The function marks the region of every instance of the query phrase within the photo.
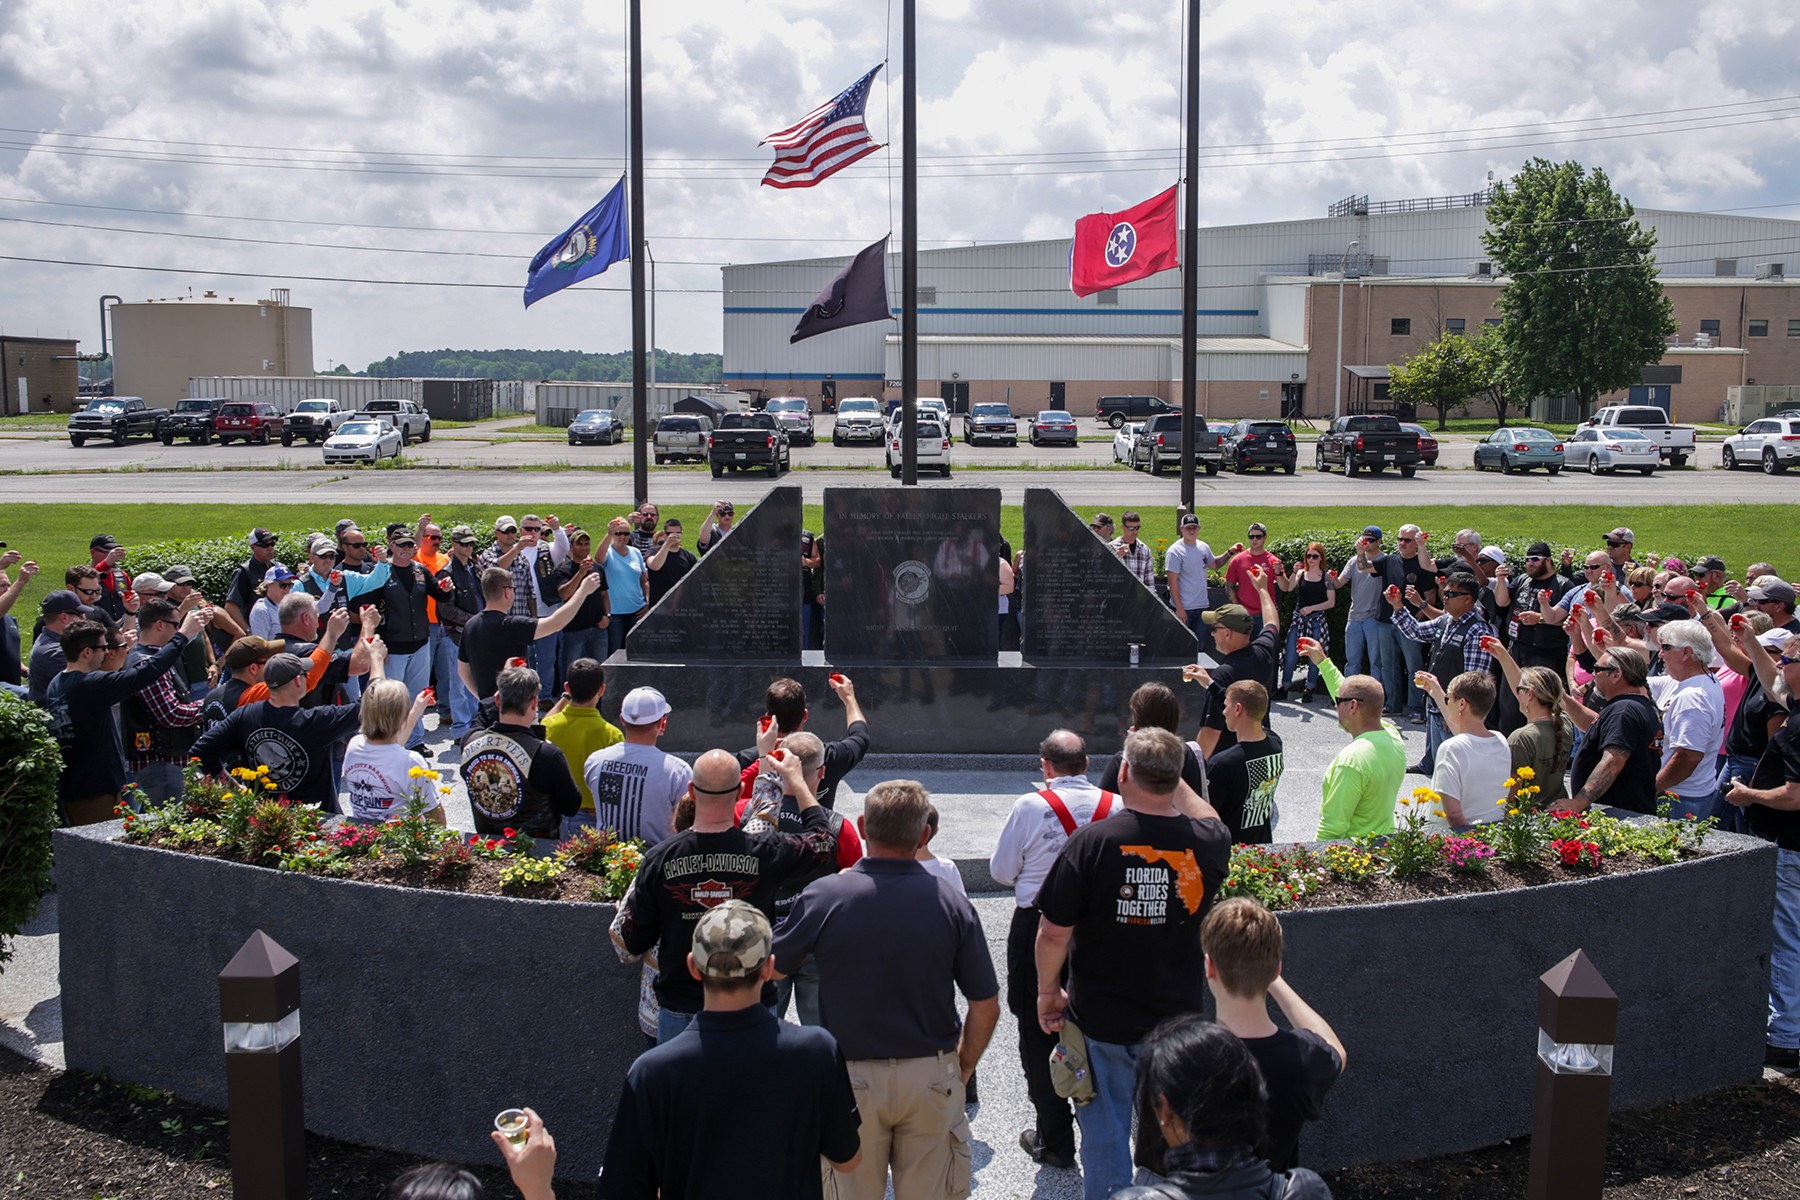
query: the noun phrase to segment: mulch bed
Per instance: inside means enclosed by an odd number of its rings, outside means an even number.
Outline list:
[[[181,1200],[230,1194],[229,1165],[223,1114],[149,1089],[74,1072],[57,1073],[0,1050],[0,1200],[85,1200],[118,1197],[134,1200]],[[1611,1122],[1606,1200],[1660,1200],[1693,1196],[1721,1200],[1800,1200],[1800,1084],[1790,1077],[1771,1077],[1762,1083],[1614,1117]],[[1529,1146],[1524,1138],[1472,1153],[1334,1172],[1328,1178],[1337,1200],[1516,1200],[1526,1194]],[[309,1197],[378,1200],[392,1179],[419,1159],[308,1135]],[[516,1196],[502,1168],[488,1163],[474,1169],[495,1198]],[[558,1181],[560,1200],[594,1200],[596,1184]],[[600,1136],[596,1130],[568,1136]]]

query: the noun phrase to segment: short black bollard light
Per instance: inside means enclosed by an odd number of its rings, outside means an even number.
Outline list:
[[[304,1200],[307,1190],[300,1037],[299,961],[260,930],[255,931],[218,976],[225,1049],[233,1192],[234,1200]]]
[[[1538,1051],[1528,1183],[1528,1200],[1598,1200],[1603,1189],[1612,1072],[1619,1006],[1617,996],[1584,953],[1579,950],[1540,977],[1538,993]]]

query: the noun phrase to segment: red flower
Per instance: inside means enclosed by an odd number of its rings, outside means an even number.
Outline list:
[[[499,846],[498,842],[490,839],[485,843],[485,848],[490,851],[497,850]]]
[[[517,831],[512,828],[505,828],[503,831],[503,836],[508,839],[513,838],[517,836]]]

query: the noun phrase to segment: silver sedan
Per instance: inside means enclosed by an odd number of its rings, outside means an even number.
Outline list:
[[[372,464],[382,457],[399,458],[402,448],[402,435],[386,420],[353,420],[342,425],[323,445],[323,460],[326,465],[366,462]]]
[[[1578,430],[1564,445],[1563,461],[1567,467],[1584,468],[1591,474],[1612,473],[1621,468],[1636,468],[1646,475],[1652,474],[1660,463],[1660,446],[1640,430],[1620,428],[1599,429],[1589,427]]]

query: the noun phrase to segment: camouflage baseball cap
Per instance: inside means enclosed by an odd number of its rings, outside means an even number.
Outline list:
[[[745,901],[732,899],[706,911],[697,922],[692,943],[692,953],[696,965],[703,975],[717,979],[738,979],[754,976],[772,951],[772,932],[770,923],[761,911]]]

